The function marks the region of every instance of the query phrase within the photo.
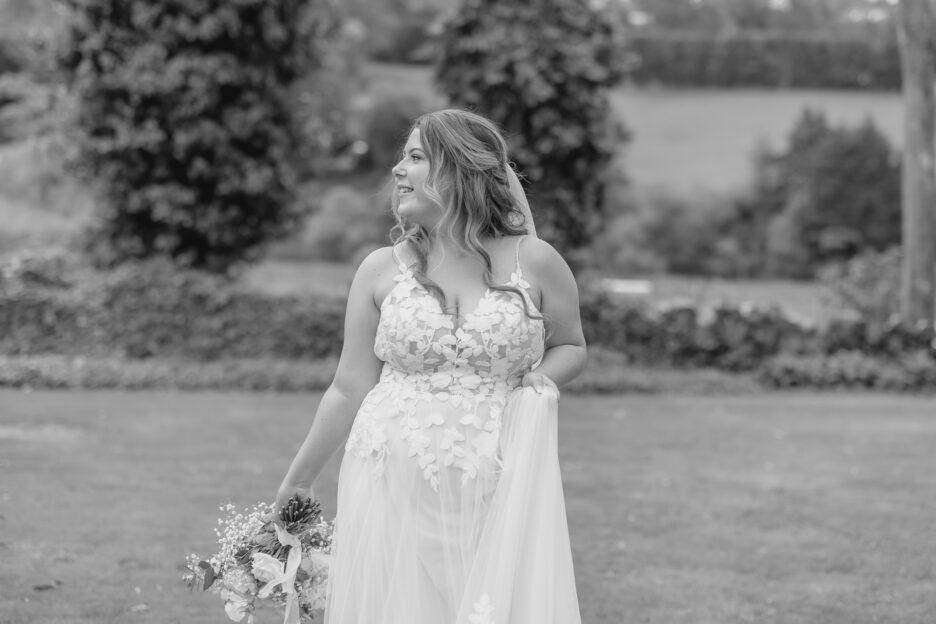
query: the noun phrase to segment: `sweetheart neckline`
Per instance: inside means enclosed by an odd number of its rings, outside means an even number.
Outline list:
[[[426,297],[432,299],[435,303],[440,315],[447,317],[462,318],[464,322],[459,325],[454,324],[453,333],[460,331],[464,331],[464,326],[468,323],[471,318],[479,313],[484,302],[491,293],[505,291],[495,291],[491,286],[486,287],[485,291],[472,310],[468,313],[463,315],[451,314],[445,312],[437,298],[431,295],[425,287],[413,278],[414,285],[422,291]],[[499,286],[515,286],[526,294],[526,302],[533,313],[542,316],[542,313],[524,288],[511,280]],[[381,303],[379,310],[382,316],[384,308],[394,291],[404,280],[399,280],[386,295]],[[536,319],[534,318],[530,320],[543,322],[543,319]],[[412,279],[412,275],[407,275],[405,279]]]

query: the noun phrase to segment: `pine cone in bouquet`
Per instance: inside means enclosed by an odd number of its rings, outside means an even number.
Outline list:
[[[294,496],[279,510],[278,515],[283,524],[284,528],[291,534],[299,534],[319,522],[321,515],[321,507],[319,503],[309,498],[300,499],[298,496]]]

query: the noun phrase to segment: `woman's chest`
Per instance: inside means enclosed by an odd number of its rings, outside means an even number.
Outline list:
[[[438,300],[412,279],[403,279],[393,288],[382,304],[375,345],[376,356],[405,370],[431,371],[443,368],[470,368],[487,371],[495,375],[505,375],[515,368],[539,359],[543,348],[543,323],[529,298],[520,291],[504,291],[488,288],[471,310],[459,315],[446,313]]]

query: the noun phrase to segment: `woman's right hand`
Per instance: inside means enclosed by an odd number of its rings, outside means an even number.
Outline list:
[[[282,484],[278,490],[274,505],[276,522],[278,522],[279,514],[280,510],[285,506],[292,497],[296,496],[301,499],[309,498],[315,500],[314,491],[312,487],[299,487]]]

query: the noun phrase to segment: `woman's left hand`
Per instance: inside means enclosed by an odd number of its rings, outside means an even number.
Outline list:
[[[555,392],[555,396],[559,399],[560,393],[558,387],[550,378],[540,373],[533,371],[525,374],[521,381],[521,387],[532,387],[537,393],[542,394],[547,388],[551,388]]]

